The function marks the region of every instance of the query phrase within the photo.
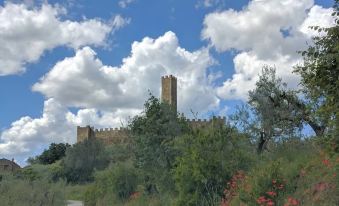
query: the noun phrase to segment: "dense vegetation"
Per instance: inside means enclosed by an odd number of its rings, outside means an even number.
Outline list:
[[[232,205],[265,206],[282,205],[286,206],[299,205],[339,205],[339,125],[338,120],[339,78],[339,18],[339,1],[335,0],[333,15],[337,23],[331,28],[313,28],[325,34],[314,38],[314,43],[305,51],[300,52],[304,59],[304,64],[296,66],[295,70],[301,77],[301,89],[297,90],[288,89],[283,81],[275,73],[275,69],[268,66],[263,68],[255,89],[249,92],[249,100],[230,116],[224,125],[216,124],[203,128],[191,128],[181,114],[176,113],[168,104],[162,103],[152,95],[145,104],[143,113],[133,118],[129,124],[129,141],[119,143],[105,147],[100,141],[90,140],[70,146],[62,144],[52,144],[49,149],[30,161],[31,165],[13,175],[5,174],[0,177],[0,202],[6,205],[63,205],[66,198],[83,200],[87,206],[128,205],[213,205],[228,206]],[[305,134],[305,127],[309,128],[307,138]]]

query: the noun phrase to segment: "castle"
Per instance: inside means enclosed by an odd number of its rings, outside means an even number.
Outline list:
[[[96,129],[88,125],[84,127],[77,126],[77,142],[83,141],[87,139],[96,138],[101,140],[105,142],[105,144],[112,144],[124,141],[128,139],[128,130],[125,128],[114,128]],[[177,111],[177,80],[175,76],[170,75],[168,76],[163,76],[161,79],[162,86],[161,95],[161,101],[166,102],[170,105]],[[213,124],[218,124],[220,125],[225,124],[225,117],[214,117],[211,119],[187,119],[187,121],[192,128],[199,128],[206,127]]]

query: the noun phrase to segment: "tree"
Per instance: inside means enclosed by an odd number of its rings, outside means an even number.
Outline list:
[[[177,205],[219,205],[226,183],[237,170],[246,170],[251,167],[253,151],[248,137],[237,132],[236,129],[228,125],[221,127],[213,127],[205,129],[200,129],[194,130],[191,134],[187,134],[178,139],[177,144],[181,151],[181,155],[177,157],[176,161],[175,176],[176,187],[178,191],[178,200]]]
[[[96,169],[99,170],[106,168],[109,162],[109,158],[105,150],[105,148],[102,142],[98,140],[93,139],[89,139],[74,145],[66,151],[66,155],[62,162],[63,172],[68,182],[74,182],[78,183],[92,181],[93,179],[93,173]]]
[[[47,150],[44,150],[42,154],[37,156],[34,158],[29,158],[28,162],[32,164],[35,163],[44,164],[44,165],[48,164],[52,164],[61,159],[65,156],[66,149],[70,147],[71,146],[67,143],[63,143],[55,144],[57,143],[52,143]]]
[[[143,114],[135,117],[131,122],[129,126],[131,130],[131,136],[135,143],[135,155],[137,168],[138,168],[143,172],[147,191],[150,192],[156,192],[160,189],[166,188],[171,191],[171,184],[174,188],[174,183],[171,177],[170,172],[174,165],[174,160],[178,153],[175,149],[173,144],[175,139],[186,131],[188,127],[184,118],[180,118],[175,110],[169,105],[165,103],[161,103],[158,99],[151,95],[145,104],[145,108]]]
[[[312,102],[316,104],[316,109],[315,111],[320,119],[331,129],[338,129],[338,116],[337,118],[339,107],[339,64],[338,66],[339,58],[339,0],[335,0],[333,8],[334,26],[327,28],[321,28],[317,26],[310,27],[322,33],[313,38],[314,44],[310,46],[307,50],[301,52],[305,62],[295,68],[295,72],[302,76],[301,83],[304,88],[304,93]]]
[[[339,0],[335,0],[332,15],[334,19],[334,26],[327,28],[321,28],[317,26],[310,27],[322,33],[313,38],[314,44],[310,46],[307,50],[300,52],[304,59],[304,63],[295,68],[295,72],[302,76],[301,83],[304,87],[304,93],[310,101],[315,106],[313,111],[319,120],[325,123],[326,127],[326,132],[322,141],[328,146],[331,151],[339,152],[339,121],[338,117],[339,107],[339,64],[338,66],[339,58]]]
[[[258,145],[257,149],[260,154],[271,140],[276,141],[282,140],[286,138],[299,136],[304,124],[308,124],[313,130],[317,136],[321,136],[325,132],[326,126],[325,122],[315,114],[314,109],[316,109],[315,104],[310,103],[308,99],[300,97],[298,91],[287,88],[287,84],[283,82],[281,78],[276,77],[275,69],[270,67],[264,67],[261,74],[260,74],[254,90],[249,91],[248,107],[243,108],[232,118],[242,125],[245,131],[253,136]]]

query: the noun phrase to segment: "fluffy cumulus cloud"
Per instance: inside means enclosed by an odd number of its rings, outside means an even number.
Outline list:
[[[206,71],[207,67],[214,63],[214,61],[206,48],[201,49],[194,52],[190,52],[180,47],[176,35],[172,32],[168,32],[156,39],[152,39],[147,37],[140,42],[135,42],[132,44],[131,55],[123,60],[122,66],[114,67],[105,65],[97,58],[96,54],[91,48],[87,47],[77,50],[74,57],[67,58],[59,62],[37,83],[33,86],[33,90],[40,92],[49,98],[53,98],[57,99],[65,105],[74,107],[89,108],[98,108],[104,111],[114,111],[122,108],[135,109],[139,109],[148,96],[148,89],[155,95],[159,97],[160,89],[160,76],[168,74],[172,74],[178,77],[178,91],[179,110],[184,111],[191,109],[198,111],[205,111],[216,106],[219,102],[212,87],[209,86]],[[202,99],[201,96],[207,97]]]
[[[97,109],[81,109],[75,114],[71,113],[66,107],[56,100],[52,98],[45,100],[44,109],[41,117],[36,119],[26,116],[12,123],[10,128],[6,130],[1,134],[0,151],[0,155],[9,158],[15,157],[22,165],[24,159],[28,156],[32,156],[35,152],[39,152],[53,142],[75,143],[76,139],[76,125],[87,125],[91,124],[93,126],[100,127],[123,126],[122,123],[126,121],[130,115],[135,115],[138,111],[128,110],[128,111],[121,109],[114,112],[108,112],[102,115]]]
[[[35,119],[27,116],[23,117],[16,121],[12,123],[11,128],[5,131],[1,134],[0,153],[2,155],[8,156],[11,155],[24,155],[31,152],[38,147],[44,144],[48,143],[52,140],[56,142],[74,142],[74,139],[70,140],[73,133],[74,128],[71,128],[71,124],[67,123],[65,114],[67,113],[67,109],[59,103],[53,99],[45,100],[43,113],[42,117]]]
[[[206,47],[193,52],[188,51],[181,47],[176,36],[173,32],[168,32],[155,39],[146,37],[139,42],[133,42],[131,50],[131,54],[123,60],[121,65],[116,67],[104,65],[97,56],[94,50],[89,47],[77,49],[75,55],[60,61],[32,87],[34,91],[42,93],[46,97],[45,108],[41,118],[33,119],[29,117],[24,117],[12,124],[10,128],[4,131],[0,137],[0,155],[12,155],[11,151],[19,151],[15,154],[29,154],[40,146],[53,142],[75,142],[76,125],[92,125],[96,127],[119,127],[125,125],[128,119],[141,112],[149,90],[156,96],[160,96],[161,82],[160,76],[172,74],[178,77],[178,102],[179,110],[190,116],[190,109],[203,113],[217,108],[219,103],[216,93],[210,84],[211,77],[207,75],[207,68],[215,62]],[[81,108],[75,113],[69,112],[68,107]]]
[[[126,24],[125,20],[121,16],[117,16],[110,22],[103,22],[97,19],[86,19],[80,22],[67,20],[61,20],[62,15],[66,12],[64,8],[47,4],[46,3],[39,7],[28,8],[26,4],[21,4],[5,3],[5,5],[0,7],[0,76],[21,73],[25,71],[25,64],[35,62],[43,55],[44,51],[49,50],[62,45],[74,48],[78,48],[84,45],[93,45],[95,46],[104,45],[107,37],[110,33]]]
[[[290,0],[264,0],[262,1],[252,1],[240,11],[236,11],[231,9],[224,11],[211,13],[206,16],[204,20],[204,28],[202,32],[202,38],[209,41],[212,46],[219,52],[234,50],[237,54],[234,59],[234,66],[235,72],[232,78],[225,81],[222,87],[218,88],[218,93],[220,97],[227,99],[246,99],[248,90],[254,88],[254,85],[263,66],[267,65],[276,67],[278,75],[280,76],[292,86],[296,86],[299,78],[294,74],[292,74],[293,66],[300,61],[300,57],[296,52],[306,48],[306,42],[311,41],[311,37],[316,33],[311,33],[308,27],[312,25],[327,26],[333,25],[333,20],[330,15],[332,9],[326,9],[314,4],[313,0],[302,0],[298,1]]]

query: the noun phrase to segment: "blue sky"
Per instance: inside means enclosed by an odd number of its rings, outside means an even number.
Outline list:
[[[16,1],[0,1],[0,93],[1,97],[0,110],[0,157],[15,158],[22,164],[27,157],[38,154],[52,142],[75,142],[75,126],[91,124],[97,127],[117,127],[129,117],[139,113],[150,89],[155,95],[159,95],[160,75],[175,74],[179,83],[179,110],[191,118],[190,109],[198,113],[200,118],[207,118],[212,114],[223,115],[231,113],[236,105],[245,101],[248,90],[253,89],[258,73],[263,65],[271,65],[277,67],[277,73],[292,87],[297,87],[299,77],[291,73],[293,66],[301,61],[300,56],[294,51],[306,48],[306,42],[311,42],[312,32],[307,27],[313,25],[330,26],[332,21],[330,16],[332,0],[302,0],[298,1],[286,0],[258,0],[254,1],[234,0],[153,0],[89,1],[81,0],[49,1]]]

